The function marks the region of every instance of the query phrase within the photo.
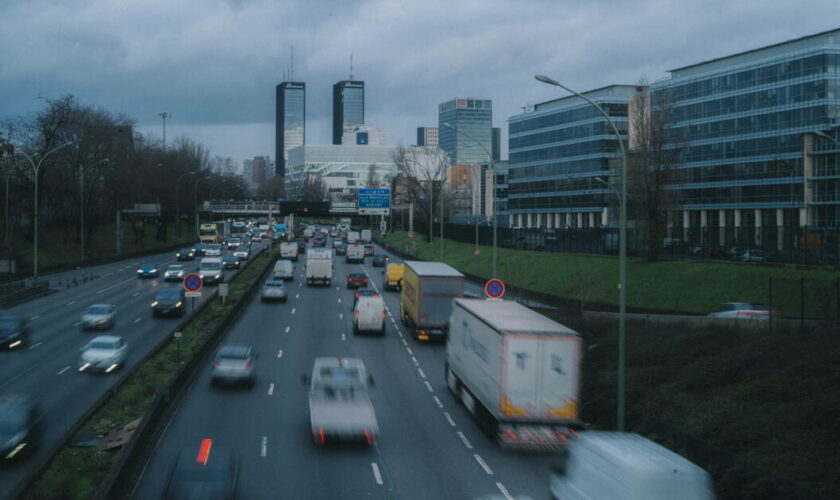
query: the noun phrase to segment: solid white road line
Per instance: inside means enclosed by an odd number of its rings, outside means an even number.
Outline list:
[[[489,467],[478,454],[474,454],[474,457],[479,464],[485,471],[488,475],[493,475],[493,472]]]
[[[458,431],[457,434],[462,441],[464,445],[465,445],[467,449],[472,449],[472,445],[471,444],[466,437],[461,431]]]
[[[267,453],[267,436],[263,436],[262,438],[261,449],[261,455],[262,457],[266,457]]]
[[[61,375],[62,374],[71,368],[70,367],[69,365],[68,365],[57,373],[57,375]]]
[[[444,412],[443,414],[449,423],[452,427],[455,427],[456,425],[454,421],[448,412]]]
[[[371,465],[373,472],[374,477],[376,482],[378,485],[382,485],[383,483],[382,477],[378,466],[374,461]]]
[[[428,381],[427,379],[425,382],[425,384],[426,386],[429,391],[430,392],[434,392],[434,390],[431,385]]]
[[[137,323],[141,321],[143,318],[141,317],[136,318],[133,322],[133,323]]]
[[[43,344],[43,342],[39,342],[35,344],[34,344],[29,347],[29,350],[35,349],[37,347]]]
[[[283,350],[279,350],[278,353],[277,357],[278,359],[282,357],[283,353]]]
[[[443,408],[443,405],[439,398],[436,396],[433,397],[433,398],[438,406],[439,408]]]
[[[501,482],[496,482],[496,485],[505,497],[505,500],[514,500],[514,499],[510,494],[508,491]]]
[[[268,389],[268,394],[269,396],[273,395],[274,387],[274,383],[271,383]]]
[[[285,333],[289,333],[290,331],[290,326],[287,326],[285,330]]]

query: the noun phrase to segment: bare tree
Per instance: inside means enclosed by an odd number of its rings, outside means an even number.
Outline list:
[[[372,164],[368,166],[367,181],[367,187],[372,188],[377,185],[376,168],[376,164]]]
[[[638,220],[645,225],[647,234],[646,251],[648,261],[658,261],[661,242],[665,231],[668,211],[674,207],[677,201],[676,191],[668,188],[677,180],[677,167],[684,142],[679,131],[675,129],[672,117],[672,104],[667,90],[657,88],[652,95],[646,79],[641,78],[637,88],[637,92],[631,99],[629,108],[630,128],[630,150],[628,154],[628,205]]]
[[[303,201],[324,201],[325,197],[326,189],[320,175],[316,174],[308,174],[303,189],[303,193],[302,197]]]
[[[431,224],[436,200],[441,200],[446,171],[449,165],[449,157],[446,152],[438,148],[411,146],[407,147],[400,145],[394,153],[393,158],[398,174],[402,179],[409,201],[414,203],[420,215]],[[426,237],[431,241],[431,226]]]

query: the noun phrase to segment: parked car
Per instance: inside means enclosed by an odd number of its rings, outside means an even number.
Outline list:
[[[182,265],[173,264],[168,267],[164,274],[165,281],[182,281],[186,274],[185,267]]]
[[[266,281],[263,287],[261,295],[261,301],[265,302],[270,301],[280,301],[285,303],[287,300],[287,292],[283,279],[271,278]]]
[[[156,264],[151,262],[143,262],[138,268],[136,272],[138,278],[155,278],[159,276],[158,268]]]
[[[85,329],[106,329],[111,328],[115,325],[116,306],[113,304],[95,304],[88,307],[82,315],[81,320],[81,326]]]
[[[13,349],[21,347],[26,342],[29,332],[27,319],[23,316],[17,315],[4,315],[0,317],[0,348],[9,349]]]
[[[372,256],[375,254],[375,247],[372,245],[364,245],[364,255],[365,257]]]
[[[233,255],[241,261],[248,260],[250,257],[250,252],[249,248],[243,245],[239,247],[234,251]]]
[[[766,306],[758,304],[738,302],[732,302],[723,304],[720,311],[708,314],[709,317],[739,319],[757,319],[766,320],[772,315],[777,317],[778,313],[769,311]]]
[[[222,257],[223,269],[240,269],[240,260],[233,255],[226,255]]]
[[[211,373],[211,384],[215,385],[221,383],[244,383],[251,387],[255,386],[256,374],[256,365],[257,353],[251,346],[245,345],[232,345],[228,344],[221,347],[217,352]]]
[[[238,466],[230,449],[214,443],[212,439],[207,438],[202,440],[198,447],[193,446],[183,449],[178,455],[169,473],[162,497],[166,500],[173,500],[205,498],[220,499],[236,499],[238,483]]]
[[[81,349],[81,354],[79,360],[79,372],[85,372],[98,371],[110,373],[123,365],[127,357],[128,347],[126,343],[121,336],[106,335],[101,336],[97,336]]]
[[[184,248],[179,250],[176,254],[176,259],[179,261],[189,261],[194,260],[195,254],[193,249],[189,248]]]
[[[368,283],[368,277],[363,273],[352,273],[348,275],[347,282],[347,288],[357,288],[366,287]]]
[[[390,260],[388,256],[379,254],[377,254],[373,256],[373,258],[372,263],[373,267],[385,267],[386,265],[389,261]]]
[[[0,399],[0,461],[16,461],[31,455],[40,442],[40,429],[42,409],[39,403],[33,398],[22,395],[6,395]]]
[[[153,317],[162,315],[177,316],[183,315],[186,311],[185,306],[186,301],[185,290],[181,287],[165,287],[158,290],[151,304]]]

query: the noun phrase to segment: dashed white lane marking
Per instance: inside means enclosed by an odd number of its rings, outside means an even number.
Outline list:
[[[303,285],[303,284],[301,281],[299,284],[299,287],[302,287]]]
[[[75,302],[75,301],[71,301],[66,304],[67,306],[71,306],[76,303]]]
[[[438,397],[439,396],[434,396],[433,399],[434,399],[436,403],[439,408],[443,408],[443,404],[442,403]]]
[[[510,494],[508,491],[501,482],[496,482],[496,485],[505,497],[505,500],[514,500],[514,499]]]
[[[409,355],[413,355],[413,353],[411,349],[407,347],[407,352],[408,350]]]
[[[38,319],[38,318],[42,315],[38,314],[33,316],[29,319],[32,321],[34,321]]]
[[[417,360],[414,356],[411,357],[413,364],[414,362],[415,366],[419,366],[419,362]]]
[[[371,465],[376,483],[379,485],[383,485],[383,482],[381,474],[378,465],[374,461]]]
[[[271,383],[268,389],[268,392],[267,392],[269,396],[273,395],[274,389],[274,383]]]
[[[294,307],[291,312],[291,314],[295,314],[296,309]]]
[[[82,323],[83,322],[79,321],[73,324],[75,325],[72,326],[76,327],[80,326]]]
[[[43,342],[39,342],[35,344],[34,344],[29,347],[29,350],[32,350],[39,346],[43,344]]]
[[[456,425],[450,414],[447,412],[445,412],[443,413],[449,424],[453,427],[457,426]]]
[[[338,286],[335,287],[337,288],[335,289],[340,290],[340,287]]]
[[[341,340],[344,341],[346,340],[346,334],[342,333],[341,336]]]
[[[71,368],[70,367],[69,365],[68,365],[58,372],[57,375],[61,375],[62,374]]]
[[[341,303],[342,302],[341,298],[339,298],[337,299],[338,303]]]
[[[300,295],[298,292],[295,297],[297,299],[298,299]]]
[[[471,444],[464,434],[460,431],[458,431],[457,434],[464,444],[468,450],[473,448]]]
[[[431,385],[428,381],[427,379],[425,382],[425,384],[426,386],[429,391],[430,392],[434,392],[434,390]]]
[[[106,291],[121,285],[126,282],[129,281],[136,280],[136,278],[132,277],[105,288],[100,290],[95,293],[97,294],[101,294],[105,292]]]
[[[267,436],[263,436],[262,438],[261,447],[261,457],[266,457],[267,453]]]
[[[289,333],[290,331],[290,326],[287,326],[285,330],[285,333]]]
[[[277,356],[278,359],[282,357],[283,353],[283,350],[279,350]]]
[[[343,319],[343,313],[339,313],[340,319]]]
[[[425,379],[426,377],[425,373],[424,372],[421,368],[418,367],[418,373],[420,374],[421,378]]]
[[[135,324],[139,322],[144,318],[141,317],[136,318],[133,322],[134,324],[135,322]]]
[[[139,292],[135,292],[137,293],[132,294],[132,297],[137,297],[139,294]]]
[[[493,472],[480,456],[478,454],[474,454],[474,457],[479,464],[485,471],[488,475],[493,475]]]

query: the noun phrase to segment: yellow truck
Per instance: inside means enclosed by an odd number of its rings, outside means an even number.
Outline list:
[[[447,264],[438,262],[405,261],[400,302],[400,312],[403,322],[416,339],[426,341],[433,339],[445,340],[448,334],[449,319],[452,312],[454,299],[463,297],[464,287],[464,275]]]
[[[222,237],[217,224],[215,223],[201,223],[199,230],[199,239],[201,243],[217,243],[221,242]]]
[[[404,274],[404,264],[388,264],[386,269],[384,286],[385,290],[401,290],[402,286],[402,281]]]

